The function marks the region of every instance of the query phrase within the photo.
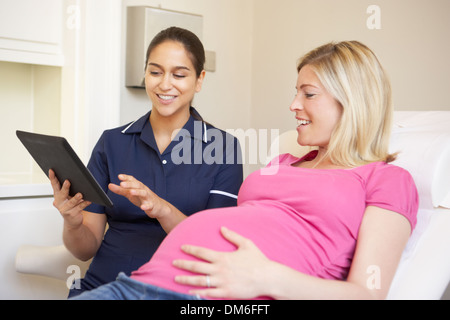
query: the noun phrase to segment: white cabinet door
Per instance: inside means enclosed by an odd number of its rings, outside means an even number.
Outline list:
[[[0,60],[14,62],[62,66],[63,62],[62,48],[63,14],[63,5],[64,1],[58,0],[2,0],[0,3]]]

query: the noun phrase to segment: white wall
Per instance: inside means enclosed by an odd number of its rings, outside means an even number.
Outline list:
[[[450,28],[450,2],[446,0],[433,0],[433,6],[426,0],[375,1],[379,10],[378,15],[367,10],[374,2],[370,0],[203,0],[98,0],[92,1],[80,0],[86,7],[85,14],[87,21],[81,36],[86,38],[85,53],[81,60],[85,62],[85,91],[80,92],[80,99],[85,99],[85,114],[79,120],[79,128],[84,124],[88,128],[87,141],[83,146],[83,155],[85,160],[103,129],[133,121],[152,107],[144,89],[128,89],[124,86],[126,6],[149,6],[202,15],[204,20],[203,41],[205,48],[216,53],[216,71],[207,73],[202,91],[197,95],[194,104],[206,120],[223,129],[277,129],[281,133],[293,128],[296,124],[288,108],[293,96],[296,76],[295,65],[300,56],[313,48],[326,42],[354,39],[366,43],[377,53],[388,72],[392,81],[395,110],[450,110],[450,99],[447,93],[450,83],[450,41],[447,33]],[[245,175],[262,165],[262,160],[259,156],[256,164],[244,164]],[[379,29],[369,29],[367,22],[379,18]],[[264,138],[270,141],[271,137],[268,132]],[[243,145],[250,143],[240,140]]]
[[[450,85],[450,38],[448,34],[450,27],[450,1],[446,0],[394,0],[299,0],[266,0],[254,2],[254,18],[252,58],[252,89],[251,126],[258,128],[278,128],[282,131],[292,129],[296,124],[292,115],[288,108],[295,93],[296,65],[298,58],[310,50],[329,41],[358,40],[366,44],[376,52],[391,77],[395,110],[450,110],[450,99],[448,92]],[[373,15],[367,13],[367,8],[373,4],[378,5],[380,10],[381,28],[372,30],[367,27],[367,20]]]

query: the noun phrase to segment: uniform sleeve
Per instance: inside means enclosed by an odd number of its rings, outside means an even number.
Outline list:
[[[209,201],[208,199],[207,209],[224,207],[235,206],[237,205],[238,192],[243,181],[243,172],[241,150],[238,140],[228,134],[227,139],[233,138],[233,148],[226,148],[224,160],[219,171],[215,177],[213,185],[210,191]]]
[[[108,185],[110,181],[109,176],[108,170],[107,159],[105,149],[105,133],[103,133],[94,148],[89,161],[87,167],[102,189],[106,192],[108,191]],[[93,203],[84,210],[96,213],[105,213],[105,208],[104,206]]]
[[[404,216],[409,220],[412,230],[415,227],[418,208],[418,192],[412,177],[409,172],[399,167],[392,165],[386,165],[373,173],[367,184],[367,189],[366,202],[367,206],[371,205],[399,213]]]

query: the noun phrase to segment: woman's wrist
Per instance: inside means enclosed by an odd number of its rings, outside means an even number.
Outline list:
[[[285,269],[283,265],[269,259],[268,262],[254,274],[258,277],[255,280],[255,285],[258,289],[259,293],[259,296],[265,296],[270,297],[276,299],[280,299],[283,295],[282,285],[285,272],[283,269]]]

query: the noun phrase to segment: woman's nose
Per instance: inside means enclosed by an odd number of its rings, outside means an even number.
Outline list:
[[[290,111],[294,112],[299,110],[303,110],[303,107],[301,102],[297,95],[295,97],[291,104],[289,108],[290,110]]]
[[[172,84],[171,80],[170,75],[164,75],[161,79],[161,81],[159,85],[160,88],[165,91],[170,90],[172,88]]]

